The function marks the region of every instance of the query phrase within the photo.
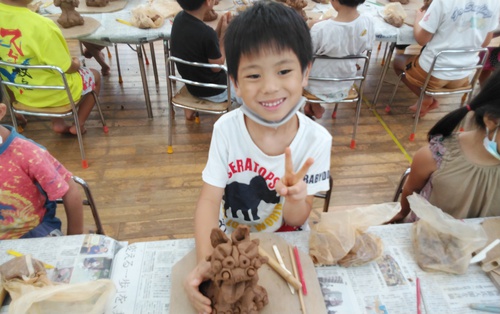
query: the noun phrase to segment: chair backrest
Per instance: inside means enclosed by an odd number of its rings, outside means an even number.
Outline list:
[[[319,55],[314,56],[313,63],[317,60],[328,60],[334,62],[349,60],[355,60],[357,64],[362,63],[360,66],[361,71],[359,74],[358,72],[353,75],[344,77],[325,77],[309,76],[309,81],[335,82],[340,82],[349,81],[358,82],[358,96],[361,97],[362,96],[364,80],[366,79],[367,74],[371,56],[371,50],[368,50],[363,53],[358,55],[351,55],[339,57],[331,57],[327,56]],[[326,102],[321,100],[320,102]]]
[[[226,66],[217,64],[193,62],[184,60],[176,57],[171,56],[167,58],[166,68],[167,66],[167,82],[168,100],[172,105],[203,112],[214,113],[224,113],[220,110],[225,111],[229,110],[231,103],[231,94],[230,81]],[[184,101],[176,102],[175,97],[175,90],[176,86],[173,85],[177,82],[200,87],[215,88],[215,89],[227,90],[227,101],[219,106],[207,106],[206,101],[203,103],[190,101],[192,102],[190,103]],[[209,83],[182,78],[178,71],[174,71],[174,63],[178,63],[199,68],[212,69],[219,69],[226,73],[227,83],[223,85],[221,84]]]
[[[83,205],[87,206],[90,208],[93,218],[95,225],[96,230],[94,230],[95,233],[105,235],[104,231],[94,200],[90,189],[87,183],[81,178],[76,176],[72,176],[73,180],[84,189],[85,197],[83,200]],[[55,203],[63,204],[63,199],[58,199]]]
[[[60,67],[49,65],[30,65],[16,64],[3,61],[0,61],[0,84],[3,86],[14,88],[47,90],[65,90],[68,98],[68,104],[74,111],[67,114],[67,110],[63,110],[64,112],[40,110],[33,106],[33,108],[29,109],[30,104],[24,104],[20,105],[21,109],[17,109],[14,105],[15,100],[8,97],[8,100],[12,115],[14,114],[12,110],[21,114],[45,116],[57,116],[55,115],[63,116],[70,115],[73,113],[77,114],[75,103],[64,72]],[[7,75],[17,73],[26,73],[27,71],[31,73],[34,71],[51,71],[58,74],[61,79],[58,84],[50,85],[37,85],[27,84],[24,82],[13,79],[6,79]]]
[[[409,174],[410,174],[411,168],[407,168],[401,177],[398,185],[395,191],[394,197],[393,198],[393,202],[398,202],[401,194],[403,190],[403,188]]]
[[[331,176],[329,178],[329,188],[328,190],[323,192],[319,192],[314,195],[314,197],[322,199],[324,199],[323,213],[324,212],[328,212],[331,196],[333,185],[333,180]]]
[[[489,52],[487,48],[477,48],[473,49],[454,49],[439,51],[434,58],[426,78],[422,87],[425,91],[432,76],[437,72],[462,71],[467,71],[475,73],[470,81],[470,86],[466,88],[467,92],[472,91],[475,85],[483,67],[488,57]],[[461,65],[454,67],[451,66],[441,67],[436,66],[437,61],[443,59],[449,59],[472,54],[481,56],[478,63],[470,65]],[[428,90],[434,95],[458,93],[464,93],[464,88],[453,90],[447,89],[439,90]],[[470,92],[469,97],[473,94]],[[482,51],[484,53],[479,55]]]

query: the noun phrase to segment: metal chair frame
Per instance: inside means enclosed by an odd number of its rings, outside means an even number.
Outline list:
[[[62,118],[73,115],[74,121],[76,127],[77,135],[82,161],[82,168],[88,168],[88,163],[85,155],[81,130],[78,115],[77,105],[75,103],[68,85],[64,71],[60,67],[49,65],[27,65],[15,64],[3,61],[0,61],[0,67],[7,68],[12,68],[21,71],[31,70],[50,71],[56,72],[60,75],[62,84],[58,85],[31,85],[20,83],[12,82],[5,80],[0,77],[0,84],[3,86],[10,86],[16,88],[51,90],[58,90],[65,91],[68,97],[70,109],[66,110],[63,110],[55,112],[56,107],[44,108],[33,107],[28,110],[29,104],[23,104],[11,99],[9,93],[5,93],[12,120],[13,125],[16,130],[18,129],[15,113],[34,116],[58,118]],[[101,109],[99,99],[93,90],[91,93],[94,98],[103,126],[103,131],[108,134],[108,129]],[[21,105],[23,109],[19,109]]]
[[[461,106],[463,106],[467,95],[468,95],[467,102],[470,102],[474,88],[483,67],[488,57],[489,52],[487,48],[480,48],[476,49],[453,49],[440,51],[434,58],[423,85],[421,86],[421,90],[417,104],[417,109],[412,131],[409,138],[410,142],[414,140],[417,126],[421,110],[422,103],[424,96],[437,96],[457,94],[465,94],[461,101]],[[443,88],[441,89],[428,89],[427,87],[433,73],[438,72],[444,72],[447,71],[473,71],[475,72],[468,86],[462,88],[450,89]],[[474,53],[478,54],[481,52],[485,52],[479,63],[469,66],[447,67],[436,67],[435,65],[438,59],[443,56],[470,54]],[[399,76],[389,102],[384,111],[389,112],[398,87],[402,78],[406,74],[403,71]]]
[[[313,62],[318,59],[332,60],[333,63],[337,60],[351,60],[349,59],[362,60],[364,63],[362,69],[361,75],[357,75],[342,78],[334,77],[321,77],[309,76],[309,81],[326,81],[333,82],[350,81],[359,82],[358,90],[354,97],[350,96],[348,98],[335,102],[327,102],[318,98],[311,98],[306,96],[308,102],[312,103],[335,104],[334,111],[332,114],[332,118],[336,118],[338,103],[356,103],[356,114],[353,129],[352,137],[350,145],[351,149],[354,149],[356,145],[356,135],[360,114],[363,95],[364,82],[367,76],[368,69],[372,51],[368,49],[365,53],[357,55],[352,55],[340,57],[318,56],[320,55],[315,56]]]
[[[172,143],[173,113],[174,107],[193,110],[196,112],[196,122],[199,122],[198,112],[203,112],[213,114],[222,114],[228,112],[231,106],[231,94],[230,81],[226,66],[217,64],[192,62],[171,56],[168,56],[168,50],[167,43],[165,43],[165,61],[167,76],[168,106],[168,142],[167,153],[173,153]],[[182,78],[175,70],[175,63],[180,63],[201,68],[220,69],[226,72],[227,78],[227,84],[223,85],[219,84],[199,82]],[[227,89],[227,101],[222,103],[215,103],[190,95],[185,86],[186,84],[221,89]],[[184,83],[184,86],[175,93],[175,82]]]
[[[71,177],[76,183],[82,187],[85,193],[86,197],[87,198],[83,200],[83,205],[88,206],[89,206],[90,209],[92,213],[96,228],[95,234],[99,234],[104,235],[104,229],[101,222],[93,197],[90,189],[86,181],[79,177],[75,176]],[[63,200],[61,199],[57,199],[56,202],[58,204],[63,204]]]
[[[324,212],[328,212],[331,196],[333,185],[333,180],[331,176],[329,178],[329,187],[330,187],[327,191],[315,193],[314,197],[322,199],[324,199],[323,213]]]

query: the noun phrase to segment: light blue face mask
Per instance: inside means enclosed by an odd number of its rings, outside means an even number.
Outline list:
[[[306,101],[306,97],[301,97],[297,104],[291,109],[285,117],[278,121],[273,121],[267,120],[262,117],[248,107],[244,102],[240,108],[240,109],[244,114],[255,122],[263,126],[267,127],[276,128],[284,124],[290,120],[296,113],[296,112],[302,108]]]
[[[493,156],[497,159],[500,160],[500,154],[498,151],[498,149],[496,141],[496,137],[499,126],[498,124],[493,135],[492,140],[489,139],[489,131],[487,127],[486,128],[486,136],[483,142],[485,149]]]

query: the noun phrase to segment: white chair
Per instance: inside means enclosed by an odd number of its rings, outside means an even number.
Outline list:
[[[308,102],[312,103],[335,104],[334,110],[332,114],[332,118],[336,118],[338,103],[356,103],[356,111],[351,142],[350,145],[351,149],[354,149],[356,145],[356,133],[360,115],[363,92],[364,82],[366,78],[371,56],[371,50],[367,50],[364,54],[339,57],[315,56],[313,60],[324,59],[329,60],[332,62],[347,60],[358,60],[356,61],[363,64],[359,66],[362,70],[360,75],[357,74],[353,76],[345,77],[319,77],[309,76],[309,81],[325,81],[334,83],[345,81],[351,81],[358,84],[358,89],[351,88],[348,97],[340,101],[329,103],[306,91],[304,91],[304,95],[307,99]]]
[[[435,57],[432,63],[424,83],[421,87],[421,90],[417,104],[417,110],[415,114],[415,118],[413,128],[409,138],[410,142],[414,140],[422,104],[424,96],[437,96],[457,94],[463,94],[460,106],[463,106],[468,94],[468,102],[470,102],[475,85],[483,67],[488,57],[488,52],[487,48],[478,48],[476,49],[457,49],[440,51]],[[446,71],[471,71],[473,75],[469,85],[461,88],[450,89],[446,88],[436,89],[432,89],[428,88],[428,84],[432,76],[435,72],[444,72]],[[485,53],[478,63],[470,66],[444,67],[436,67],[435,65],[438,59],[443,58],[451,59],[462,55],[473,54],[478,54],[481,52]],[[395,95],[400,82],[405,73],[404,71],[399,76],[388,105],[386,106],[385,111],[389,112]]]
[[[91,230],[92,234],[93,233],[104,235],[104,229],[101,222],[100,217],[95,204],[91,191],[87,183],[81,178],[76,176],[72,176],[73,180],[79,185],[83,188],[86,198],[83,199],[83,205],[89,206],[92,214],[95,225],[96,230]],[[55,201],[58,204],[63,204],[63,199],[59,199]]]
[[[63,70],[57,66],[45,65],[26,65],[16,64],[0,61],[0,67],[11,73],[14,71],[22,72],[31,71],[51,71],[59,74],[62,80],[56,85],[28,85],[21,82],[12,82],[0,77],[0,85],[16,88],[50,90],[57,90],[66,91],[68,98],[68,102],[65,106],[40,108],[21,103],[9,97],[9,93],[5,93],[8,106],[10,110],[13,126],[18,129],[15,113],[27,115],[56,118],[63,118],[72,115],[75,123],[82,161],[82,168],[88,168],[88,163],[86,159],[78,115],[78,106],[74,101]],[[104,134],[109,132],[105,122],[97,95],[92,91],[92,95],[99,113],[103,127]]]
[[[196,122],[199,122],[198,112],[203,112],[213,114],[222,114],[228,112],[231,106],[231,93],[229,76],[227,76],[227,84],[223,85],[219,84],[207,83],[194,81],[182,78],[178,72],[174,70],[174,63],[181,63],[187,65],[201,68],[216,69],[221,69],[227,73],[227,68],[223,65],[204,63],[190,62],[179,58],[166,56],[166,61],[168,101],[168,144],[167,151],[169,154],[173,152],[172,144],[173,112],[174,107],[193,110],[196,112]],[[221,90],[227,89],[227,101],[220,103],[213,102],[193,96],[188,91],[185,85],[176,92],[176,82],[204,87],[216,88]]]

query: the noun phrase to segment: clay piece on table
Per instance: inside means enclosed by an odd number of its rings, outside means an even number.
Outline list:
[[[385,22],[389,24],[399,28],[403,25],[407,15],[402,6],[399,2],[395,2],[393,3],[389,3],[385,5],[383,13]]]
[[[292,8],[298,13],[299,13],[306,22],[308,18],[304,10],[304,8],[308,5],[308,1],[306,0],[286,0],[285,3]]]
[[[89,7],[104,7],[108,5],[109,1],[110,0],[86,0],[86,5]]]
[[[218,15],[215,11],[216,10],[212,9],[208,11],[207,11],[203,18],[203,21],[208,22],[213,21],[217,19]]]
[[[398,2],[402,4],[407,4],[411,1],[409,0],[388,0],[391,2]]]
[[[63,28],[68,28],[76,26],[83,25],[84,21],[83,17],[76,11],[76,8],[79,4],[79,0],[55,0],[54,5],[61,8],[62,13],[61,14],[57,21]]]
[[[259,255],[259,239],[250,240],[250,231],[248,227],[240,225],[231,235],[231,240],[218,228],[213,229],[210,236],[212,245],[214,248],[212,255],[207,258],[211,265],[208,275],[210,279],[200,286],[200,291],[209,298],[212,302],[213,313],[242,313],[257,314],[264,306],[268,304],[268,298],[266,289],[258,284],[258,270],[263,264],[267,262],[267,258]]]

